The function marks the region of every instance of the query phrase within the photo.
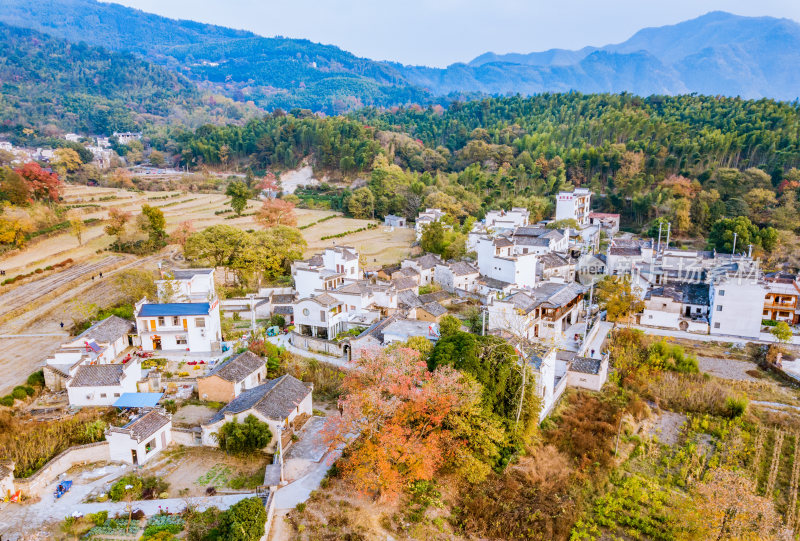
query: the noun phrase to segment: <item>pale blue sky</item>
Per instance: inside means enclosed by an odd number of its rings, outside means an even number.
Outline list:
[[[643,27],[673,24],[715,10],[722,10],[742,15],[786,17],[800,22],[800,3],[796,0],[666,0],[403,0],[392,2],[379,0],[116,0],[121,4],[170,17],[188,19],[248,30],[264,36],[280,35],[336,45],[360,56],[409,64],[444,66],[454,62],[468,61],[486,51],[527,53],[556,47],[574,49],[589,45],[599,46],[623,41]]]

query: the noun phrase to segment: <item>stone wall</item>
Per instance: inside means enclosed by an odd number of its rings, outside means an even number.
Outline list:
[[[70,447],[52,459],[33,475],[27,478],[15,479],[14,484],[16,490],[22,490],[23,494],[32,495],[40,494],[43,489],[59,475],[76,465],[109,460],[109,445],[108,441],[104,441],[85,445]]]
[[[301,335],[295,332],[291,332],[289,336],[292,345],[301,349],[314,352],[321,353],[337,357],[343,356],[342,344],[319,338]]]
[[[186,428],[179,428],[172,426],[171,432],[172,442],[176,444],[187,446],[198,446],[202,445],[200,438],[201,432]]]

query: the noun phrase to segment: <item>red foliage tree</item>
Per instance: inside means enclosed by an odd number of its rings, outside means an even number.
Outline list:
[[[280,199],[275,199],[267,198],[264,202],[262,207],[256,216],[256,220],[265,227],[272,227],[277,225],[294,226],[298,223],[294,211],[295,205],[291,202]]]
[[[442,367],[430,373],[419,353],[411,349],[404,348],[396,350],[368,353],[355,362],[357,368],[349,372],[343,383],[346,396],[340,402],[341,416],[331,418],[326,428],[326,436],[331,443],[341,443],[356,433],[360,436],[343,457],[340,466],[343,473],[359,490],[386,500],[394,500],[412,480],[431,480],[435,473],[465,445],[463,440],[447,420],[463,411],[472,408],[479,400],[479,387],[459,372],[449,367]]]
[[[33,195],[36,200],[58,201],[63,185],[57,174],[49,172],[36,163],[30,162],[15,170],[27,183]]]

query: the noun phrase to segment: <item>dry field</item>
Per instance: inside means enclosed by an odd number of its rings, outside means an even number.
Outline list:
[[[25,380],[68,337],[60,325],[63,321],[67,329],[72,323],[71,303],[75,298],[104,307],[112,305],[120,299],[112,278],[115,270],[133,266],[155,269],[158,261],[169,257],[175,246],[151,257],[118,256],[102,251],[113,241],[103,230],[103,224],[89,226],[83,236],[83,246],[68,231],[33,241],[25,249],[0,256],[0,267],[10,277],[71,258],[76,263],[62,271],[45,272],[37,279],[32,278],[16,284],[0,287],[0,396]],[[136,193],[120,189],[71,185],[66,187],[64,195],[65,203],[71,205],[89,204],[100,206],[78,209],[84,219],[106,219],[110,208],[116,207],[137,214],[144,203],[162,208],[167,221],[167,230],[171,232],[182,222],[191,221],[196,231],[219,223],[250,229],[259,228],[252,215],[227,220],[231,213],[216,215],[215,211],[227,209],[228,198],[222,194],[195,194],[176,191]],[[337,217],[302,230],[308,244],[307,257],[327,246],[342,245],[353,246],[366,255],[368,268],[396,262],[410,253],[414,232],[410,229],[396,229],[390,232],[382,226],[336,239],[320,240],[324,236],[365,227],[370,221]],[[297,209],[298,226],[308,225],[336,212],[321,210]],[[253,200],[245,212],[253,212],[259,204]],[[103,281],[97,276],[101,270],[104,274]]]

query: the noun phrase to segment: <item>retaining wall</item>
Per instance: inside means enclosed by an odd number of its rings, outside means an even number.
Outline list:
[[[21,490],[26,495],[38,494],[59,475],[76,465],[110,460],[109,445],[108,441],[104,441],[85,445],[70,447],[52,459],[33,475],[27,478],[14,479],[15,490]]]

